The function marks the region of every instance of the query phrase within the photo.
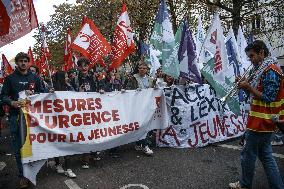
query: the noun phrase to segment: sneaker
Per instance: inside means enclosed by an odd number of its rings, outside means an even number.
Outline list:
[[[239,181],[236,181],[238,182],[230,183],[229,184],[230,189],[245,189],[247,188],[242,188]]]
[[[93,160],[98,161],[102,160],[101,159],[99,156],[95,156],[94,155]]]
[[[20,178],[20,182],[19,185],[20,183],[20,188],[23,189],[24,188],[28,188],[29,187],[29,183],[28,179],[24,178]]]
[[[71,178],[76,178],[76,176],[71,169],[67,169],[67,171],[65,171],[65,175]]]
[[[64,169],[63,169],[61,164],[60,164],[55,167],[57,172],[57,173],[62,174],[65,172]]]
[[[283,145],[283,141],[279,140],[281,141],[272,141],[271,144],[273,146],[279,146]]]
[[[143,151],[145,154],[151,156],[149,155],[153,155],[153,151],[150,149],[148,145],[147,144],[144,148],[142,145],[136,145],[135,148],[137,151]]]
[[[98,161],[102,160],[101,159],[100,154],[102,152],[94,152],[93,155],[93,160]]]
[[[88,163],[84,163],[82,166],[83,169],[89,169],[89,167]]]

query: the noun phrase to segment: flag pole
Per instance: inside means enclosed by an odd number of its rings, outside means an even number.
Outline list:
[[[48,61],[46,55],[46,50],[44,46],[43,49],[43,50],[45,61],[46,66],[47,64],[48,72],[51,82],[51,88],[53,88],[54,87],[53,82],[51,75],[50,67],[48,63]],[[46,40],[46,38],[44,39],[43,40],[42,42],[44,42],[44,40]],[[42,24],[42,27],[44,27],[44,24]],[[43,35],[43,33],[41,34]],[[44,36],[45,37],[45,34]]]
[[[51,82],[51,88],[54,88],[52,77],[50,67],[48,63],[48,61],[44,52],[45,60],[45,62],[48,68],[48,71]]]

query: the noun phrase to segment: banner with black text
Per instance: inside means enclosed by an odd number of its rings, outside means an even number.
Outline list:
[[[245,130],[245,114],[242,110],[241,116],[236,115],[229,109],[228,105],[222,103],[215,95],[215,91],[206,84],[202,85],[194,84],[186,87],[182,86],[172,86],[174,87],[164,89],[165,93],[168,112],[168,116],[170,120],[170,124],[168,129],[158,131],[157,142],[158,146],[163,147],[191,148],[196,147],[200,147],[208,145],[208,144],[222,141],[242,135]]]

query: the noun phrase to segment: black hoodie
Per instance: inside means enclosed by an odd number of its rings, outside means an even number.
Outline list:
[[[95,92],[99,91],[97,89],[96,82],[94,81],[94,77],[92,75],[88,74],[84,76],[82,73],[79,73],[78,80],[78,85],[80,86],[76,87],[78,91],[81,85],[82,86],[83,84],[84,92]]]
[[[19,92],[26,90],[31,90],[35,92],[33,93],[41,93],[45,91],[41,81],[39,77],[29,71],[26,75],[24,75],[16,69],[14,72],[5,78],[3,86],[1,93],[1,99],[3,103],[11,106],[11,102],[13,101],[17,101],[19,97]],[[18,114],[19,110],[19,109],[11,107],[10,108],[10,114]]]

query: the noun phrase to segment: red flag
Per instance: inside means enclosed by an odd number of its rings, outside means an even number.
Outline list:
[[[65,62],[68,60],[71,55],[71,49],[70,47],[72,42],[71,35],[71,31],[69,27],[67,30],[67,35],[65,44],[64,59]]]
[[[65,62],[63,70],[67,72],[69,69],[75,68],[75,64],[72,60],[72,56],[73,55],[69,56],[67,61]]]
[[[46,72],[48,68],[47,65],[46,61],[47,61],[45,56],[43,55],[45,54],[41,54],[40,59],[40,65],[39,70],[40,68],[40,73],[42,73],[42,74]]]
[[[40,59],[36,59],[35,61],[35,65],[40,69],[41,65],[41,63]]]
[[[33,55],[31,48],[32,47],[29,47],[28,54],[30,58],[30,61],[29,66],[34,65],[35,65],[35,63]]]
[[[103,59],[103,57],[107,55],[111,50],[111,48],[109,44],[91,20],[87,18],[85,23],[80,30],[76,37],[71,46],[71,48],[79,52],[89,59],[90,59],[91,63],[94,64]]]
[[[1,71],[2,69],[2,74],[3,78],[4,78],[9,75],[13,72],[13,70],[10,64],[4,54],[2,54],[2,66]]]
[[[112,69],[117,68],[121,65],[125,58],[135,50],[135,46],[133,38],[134,34],[132,29],[130,26],[130,22],[126,6],[127,5],[123,4],[122,11],[117,23],[117,25],[114,34],[114,38],[112,46],[112,63],[109,68]]]
[[[0,47],[12,42],[21,37],[27,34],[33,30],[33,29],[38,27],[36,12],[34,8],[33,1],[31,0],[12,1],[10,0],[1,0],[0,3],[0,37],[1,35],[0,43]]]
[[[41,37],[41,43],[42,41],[41,49],[40,62],[41,60],[40,72],[41,74],[46,75],[48,72],[48,68],[47,61],[51,59],[51,57],[48,47],[47,43],[46,38],[45,28],[43,24],[42,23],[41,32],[42,30]]]
[[[98,62],[101,66],[106,67],[107,66],[104,61],[103,59],[99,60]]]
[[[71,35],[71,31],[69,27],[67,30],[67,35],[65,44],[64,59],[64,71],[68,71],[70,69],[75,67],[74,62],[72,60],[72,52],[70,47],[72,42]]]
[[[84,15],[82,21],[81,26],[82,26],[86,23],[88,18],[86,17],[88,16]]]
[[[51,57],[48,47],[47,43],[46,38],[45,28],[43,24],[42,25],[42,29],[41,27],[42,31],[41,40],[42,42],[41,51],[44,55],[44,57],[50,60],[51,58]]]
[[[11,6],[8,6],[11,4],[7,1],[3,1],[5,2],[0,1],[0,19],[1,17],[0,22],[0,36],[7,35],[9,33],[10,23],[10,16],[9,16],[11,13]]]
[[[44,61],[45,61],[45,59],[43,55],[41,55],[40,59],[36,59],[35,64],[39,69],[39,74],[41,74],[46,75],[47,73],[47,69],[46,65]]]

